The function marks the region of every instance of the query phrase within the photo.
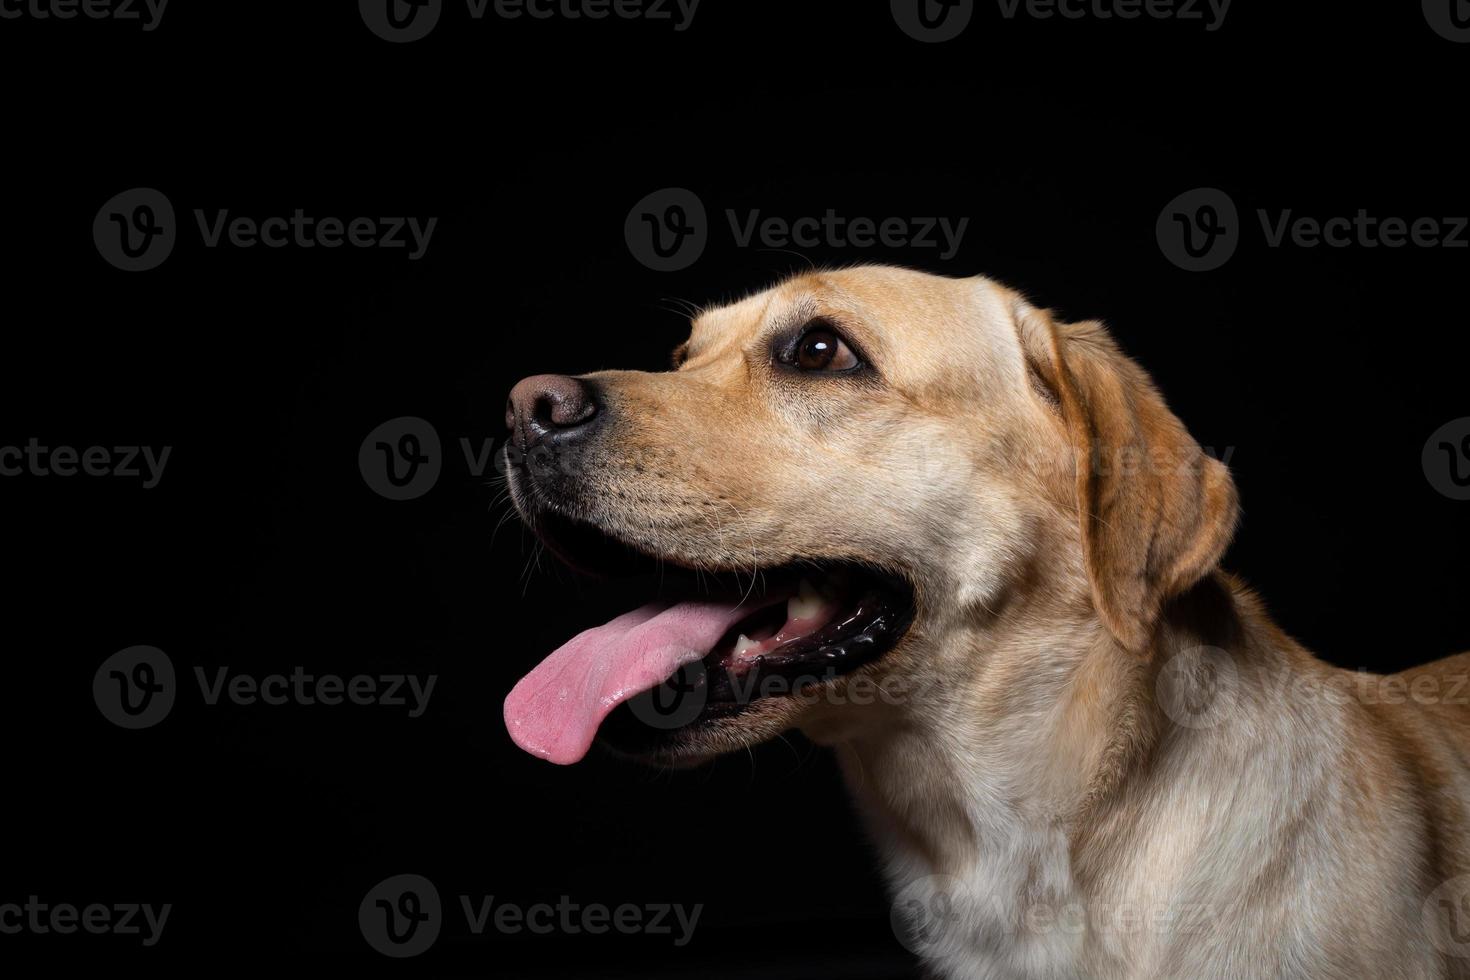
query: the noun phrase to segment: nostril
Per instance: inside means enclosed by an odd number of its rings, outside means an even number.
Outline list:
[[[557,427],[563,424],[557,419],[557,403],[553,395],[549,393],[543,393],[536,398],[533,404],[532,415],[533,422],[544,428],[550,428]]]
[[[507,429],[515,429],[515,407],[513,399],[508,398],[506,403],[505,412],[505,422]]]
[[[524,379],[513,388],[507,408],[507,422],[519,446],[524,449],[555,433],[571,435],[567,430],[575,429],[597,416],[598,407],[593,386],[581,380],[560,375],[540,375]]]

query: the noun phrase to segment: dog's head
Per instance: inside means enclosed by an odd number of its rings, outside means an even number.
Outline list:
[[[806,274],[742,301],[700,314],[668,373],[610,371],[579,377],[537,376],[516,385],[508,407],[508,480],[515,507],[548,545],[571,564],[596,573],[651,570],[647,605],[575,637],[521,682],[505,704],[508,727],[521,747],[558,763],[580,760],[599,728],[616,747],[665,762],[692,761],[797,728],[861,725],[921,693],[926,682],[983,666],[956,662],[947,637],[1005,615],[1072,617],[1099,624],[1128,656],[1148,653],[1163,603],[1211,571],[1228,541],[1237,508],[1226,468],[1203,453],[1137,366],[1120,354],[1099,324],[1060,325],[1015,292],[983,278],[949,279],[885,266]]]

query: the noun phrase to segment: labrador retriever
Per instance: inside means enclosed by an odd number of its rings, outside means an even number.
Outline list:
[[[1202,451],[1144,373],[1096,322],[1062,323],[1001,284],[874,266],[810,273],[697,317],[671,371],[530,377],[514,387],[508,407],[507,479],[516,508],[549,547],[572,565],[608,577],[652,572],[646,604],[572,638],[517,685],[504,704],[508,732],[523,749],[559,765],[581,760],[595,739],[655,764],[693,764],[795,728],[833,750],[885,859],[899,934],[936,975],[951,978],[1470,978],[1470,690],[1470,653],[1387,677],[1342,670],[1318,660],[1274,626],[1252,592],[1217,566],[1237,524],[1237,495],[1227,467]]]

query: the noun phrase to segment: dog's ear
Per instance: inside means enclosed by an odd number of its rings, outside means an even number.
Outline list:
[[[1100,323],[1058,324],[1045,312],[1018,302],[1016,321],[1029,364],[1063,422],[1073,461],[1083,555],[1095,606],[1104,625],[1125,648],[1140,653],[1148,652],[1164,602],[1190,588],[1217,565],[1232,536],[1238,515],[1237,492],[1226,466],[1206,454],[1168,407],[1146,373],[1119,350]]]

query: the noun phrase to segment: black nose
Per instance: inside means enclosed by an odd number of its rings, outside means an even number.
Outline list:
[[[598,410],[593,391],[587,383],[575,378],[556,375],[538,375],[521,380],[513,387],[507,403],[506,420],[516,447],[524,453],[552,439],[558,444],[574,439],[589,430]]]

